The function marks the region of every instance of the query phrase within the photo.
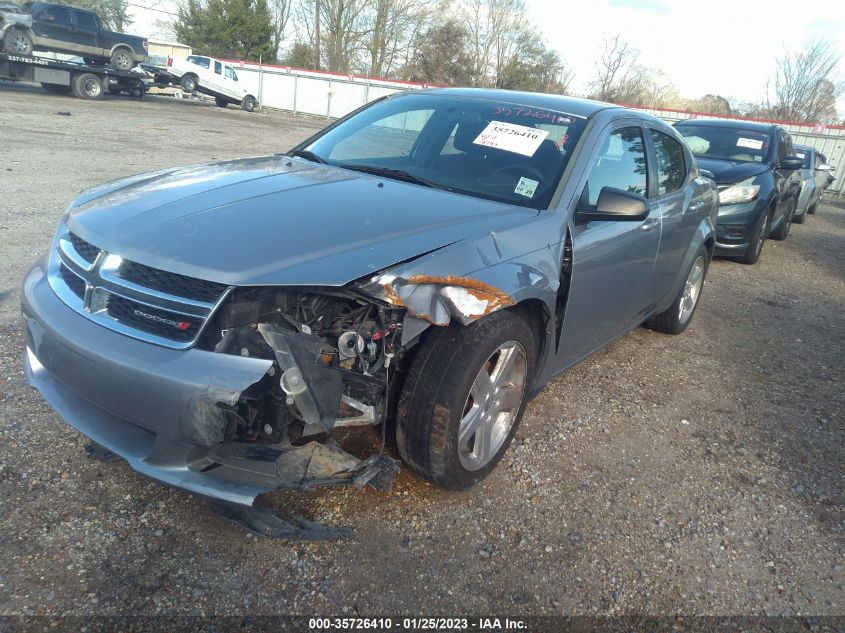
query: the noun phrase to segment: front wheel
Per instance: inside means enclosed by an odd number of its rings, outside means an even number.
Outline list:
[[[759,260],[767,235],[770,215],[764,212],[759,219],[749,237],[749,242],[748,247],[744,255],[740,258],[740,262],[747,265],[753,265]]]
[[[476,484],[490,473],[509,446],[524,412],[527,392],[532,383],[535,363],[535,338],[527,322],[513,310],[494,313],[466,327],[456,325],[431,330],[411,365],[398,405],[396,436],[400,455],[410,467],[437,485],[451,489],[464,489]]]
[[[703,288],[710,261],[710,256],[706,247],[702,245],[698,249],[693,259],[685,281],[678,294],[670,307],[662,313],[653,316],[644,324],[650,329],[669,334],[680,334],[687,328],[697,307]]]
[[[33,50],[32,38],[25,32],[17,28],[13,28],[6,31],[3,40],[4,49],[8,52],[17,55],[31,55]]]
[[[247,112],[253,112],[257,105],[257,100],[251,95],[247,95],[243,100],[241,104],[242,109]]]

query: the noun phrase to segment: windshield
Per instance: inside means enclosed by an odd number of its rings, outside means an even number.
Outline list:
[[[337,125],[300,150],[299,154],[313,160],[468,195],[540,209],[547,208],[563,171],[584,127],[585,119],[563,113],[482,99],[423,94],[411,94],[380,101]]]
[[[770,133],[751,130],[744,130],[739,128],[689,125],[680,125],[675,128],[682,134],[695,157],[726,160],[737,162],[764,162],[769,154],[770,146]]]

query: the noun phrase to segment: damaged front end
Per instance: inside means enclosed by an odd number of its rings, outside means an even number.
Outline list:
[[[389,488],[399,468],[398,462],[383,455],[383,440],[379,451],[361,461],[342,450],[330,435],[337,428],[381,425],[386,419],[391,389],[402,385],[391,385],[392,370],[401,367],[428,326],[448,327],[452,320],[465,325],[514,302],[506,293],[473,278],[413,275],[406,278],[384,273],[346,288],[237,288],[218,309],[198,346],[217,353],[269,360],[273,363],[263,378],[242,392],[235,403],[215,403],[224,415],[191,418],[192,428],[183,430],[184,439],[211,448],[200,465],[204,469],[219,469],[229,479],[240,475],[250,482],[271,488],[307,490],[319,486],[346,484]]]
[[[336,428],[380,425],[384,420],[388,402],[390,365],[397,352],[403,310],[377,304],[374,300],[342,289],[315,290],[275,288],[235,289],[219,308],[197,346],[217,353],[270,360],[271,366],[261,380],[243,391],[235,403],[213,403],[224,415],[191,416],[191,428],[183,428],[183,439],[210,448],[195,467],[270,489],[308,490],[318,486],[351,485],[389,489],[399,469],[397,461],[383,455],[383,448],[361,460],[342,450],[330,434]]]

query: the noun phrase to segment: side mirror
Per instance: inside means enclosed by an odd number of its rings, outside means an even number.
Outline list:
[[[637,194],[606,186],[601,190],[595,207],[588,207],[578,210],[576,217],[581,221],[644,221],[650,212],[645,198]]]
[[[780,161],[780,168],[786,170],[793,171],[798,170],[802,168],[804,164],[804,160],[796,156],[787,156]]]
[[[821,164],[816,166],[816,171],[830,172],[834,171],[833,167],[831,165],[827,164]]]

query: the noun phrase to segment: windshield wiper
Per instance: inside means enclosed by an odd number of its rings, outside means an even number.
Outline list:
[[[340,164],[336,166],[348,169],[385,177],[433,188],[451,191],[451,188],[415,175],[401,169],[363,164]]]
[[[298,149],[287,153],[288,156],[297,157],[302,158],[309,161],[322,164],[328,164],[328,162],[324,159],[310,150]]]

